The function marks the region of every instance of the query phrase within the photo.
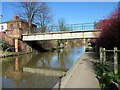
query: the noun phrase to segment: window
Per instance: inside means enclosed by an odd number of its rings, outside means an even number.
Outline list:
[[[4,26],[2,24],[1,26],[1,30],[4,30]]]
[[[13,24],[10,24],[10,28],[12,31],[13,27]]]
[[[17,28],[20,28],[20,26],[18,22],[17,24]]]

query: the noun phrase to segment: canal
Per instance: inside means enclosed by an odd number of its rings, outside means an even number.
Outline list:
[[[27,54],[19,56],[12,57],[6,58],[4,59],[7,59],[7,62],[4,61],[2,64],[2,77],[1,76],[0,78],[2,78],[2,86],[4,88],[50,88],[54,87],[54,86],[59,80],[59,73],[62,72],[67,72],[71,67],[83,54],[85,50],[85,47],[83,46],[79,46],[81,47],[75,47],[67,49],[61,49],[60,51],[56,51],[58,50],[52,52],[36,53]],[[31,71],[29,70],[27,69],[31,69]],[[36,70],[35,72],[33,71]],[[42,72],[44,73],[41,73]]]

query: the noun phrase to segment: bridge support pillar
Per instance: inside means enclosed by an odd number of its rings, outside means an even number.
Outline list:
[[[83,39],[83,43],[85,46],[86,42],[86,39]]]
[[[19,39],[15,38],[15,52],[18,52],[18,40]]]

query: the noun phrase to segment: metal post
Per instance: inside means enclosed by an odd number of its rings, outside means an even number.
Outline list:
[[[82,25],[82,31],[83,29],[83,23]]]
[[[103,62],[103,50],[101,46],[99,51],[100,55],[100,64],[104,63]]]
[[[106,52],[104,47],[103,49],[103,62],[104,66],[106,62]]]
[[[114,74],[118,74],[118,58],[117,47],[114,47]]]

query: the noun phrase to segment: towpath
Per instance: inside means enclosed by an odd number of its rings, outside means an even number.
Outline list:
[[[100,90],[99,82],[98,81],[96,77],[95,72],[93,68],[93,63],[92,65],[91,61],[94,61],[92,56],[93,56],[94,53],[92,52],[86,52],[73,66],[60,81],[60,82],[56,84],[54,88],[95,88]]]

